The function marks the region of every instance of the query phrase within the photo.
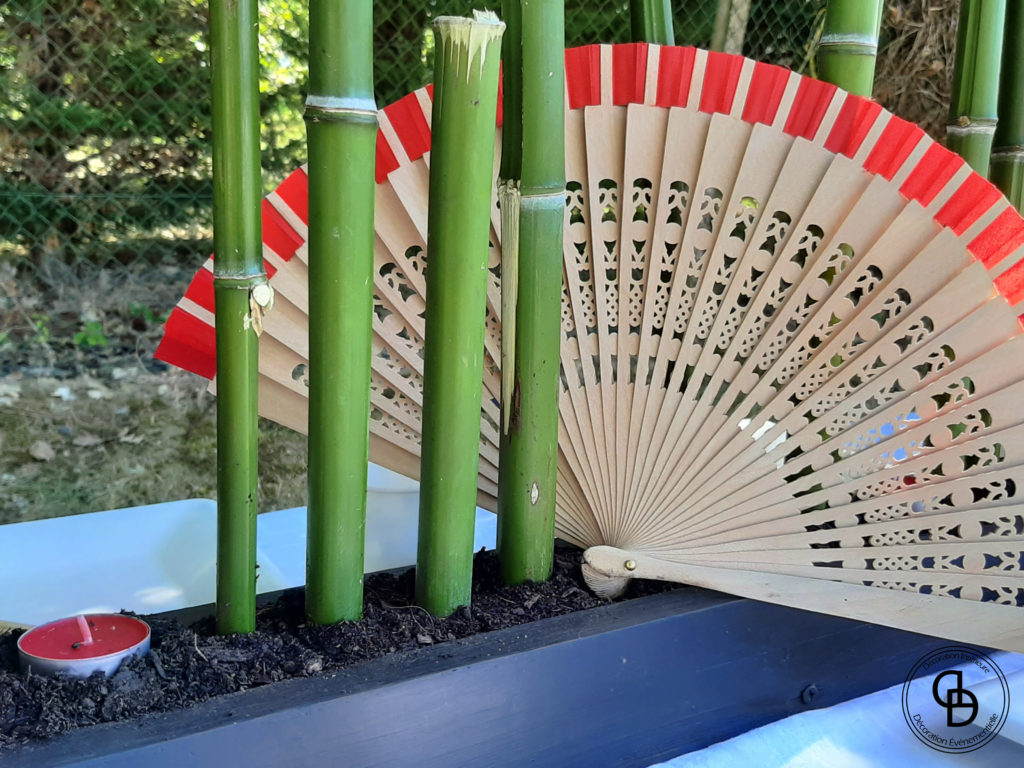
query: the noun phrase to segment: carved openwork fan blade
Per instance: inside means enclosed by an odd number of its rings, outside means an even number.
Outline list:
[[[779,68],[724,54],[636,44],[567,50],[566,197],[562,322],[558,535],[589,549],[587,575],[595,590],[612,595],[631,576],[690,582],[743,595],[987,645],[1024,651],[1024,511],[1017,492],[1024,480],[1024,343],[1017,317],[1024,292],[1024,223],[998,191],[918,129],[867,101]],[[376,288],[371,459],[411,476],[418,475],[431,93],[424,88],[382,111],[378,154]],[[264,201],[264,252],[278,299],[261,339],[261,413],[301,431],[306,421],[306,179],[299,169]],[[158,356],[210,378],[214,377],[212,271],[208,261],[172,315]],[[480,501],[495,508],[497,469],[500,241],[494,228],[481,428]]]

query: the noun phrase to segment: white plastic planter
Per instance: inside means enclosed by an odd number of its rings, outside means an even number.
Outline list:
[[[213,500],[195,499],[0,526],[0,583],[17,586],[0,592],[0,621],[34,625],[73,614],[118,612],[123,609],[147,614],[209,603],[215,600],[216,504]],[[365,569],[369,572],[414,564],[418,521],[418,483],[377,466],[369,466]],[[306,511],[303,506],[258,516],[258,593],[268,592],[305,584]],[[492,514],[478,509],[475,548],[495,546],[496,520]]]

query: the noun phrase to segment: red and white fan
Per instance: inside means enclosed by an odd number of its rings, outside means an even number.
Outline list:
[[[631,576],[661,578],[985,645],[1024,651],[1024,511],[1017,493],[1024,484],[1024,348],[1018,316],[1024,292],[1024,222],[995,188],[917,128],[864,99],[778,67],[702,50],[632,44],[567,50],[566,177],[557,535],[586,549],[587,579],[597,592],[613,596]],[[431,93],[426,87],[381,111],[378,142],[371,460],[416,478],[420,443]],[[277,299],[260,340],[260,412],[289,427],[305,430],[307,345],[306,175],[299,169],[264,201],[264,256]],[[496,509],[500,373],[500,232],[494,207],[478,487],[482,506]],[[208,260],[169,319],[158,358],[214,378],[212,262]]]

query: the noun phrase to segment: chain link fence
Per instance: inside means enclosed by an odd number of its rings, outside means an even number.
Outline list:
[[[186,279],[211,249],[211,191],[208,19],[207,0],[6,0],[0,7],[0,376],[34,362],[24,358],[31,341],[51,351],[62,346],[103,352],[123,330],[121,343],[139,353],[140,339],[155,340],[162,316],[184,289]],[[716,36],[718,47],[810,72],[813,44],[823,16],[824,0],[687,0],[674,3],[676,42],[708,47]],[[264,179],[269,190],[304,159],[303,102],[308,21],[306,0],[260,0]],[[465,0],[394,0],[375,4],[375,77],[378,105],[385,105],[427,82],[432,68],[430,22],[434,16],[469,13],[474,4]],[[629,40],[629,6],[626,0],[567,0],[566,45]]]

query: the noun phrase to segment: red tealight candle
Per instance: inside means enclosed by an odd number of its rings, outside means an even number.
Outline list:
[[[114,673],[127,656],[147,653],[150,646],[150,628],[145,622],[132,617],[115,614],[91,614],[62,619],[33,628],[22,635],[17,643],[22,669],[39,674],[54,674],[60,672],[76,677],[87,677],[98,670],[108,676]]]

